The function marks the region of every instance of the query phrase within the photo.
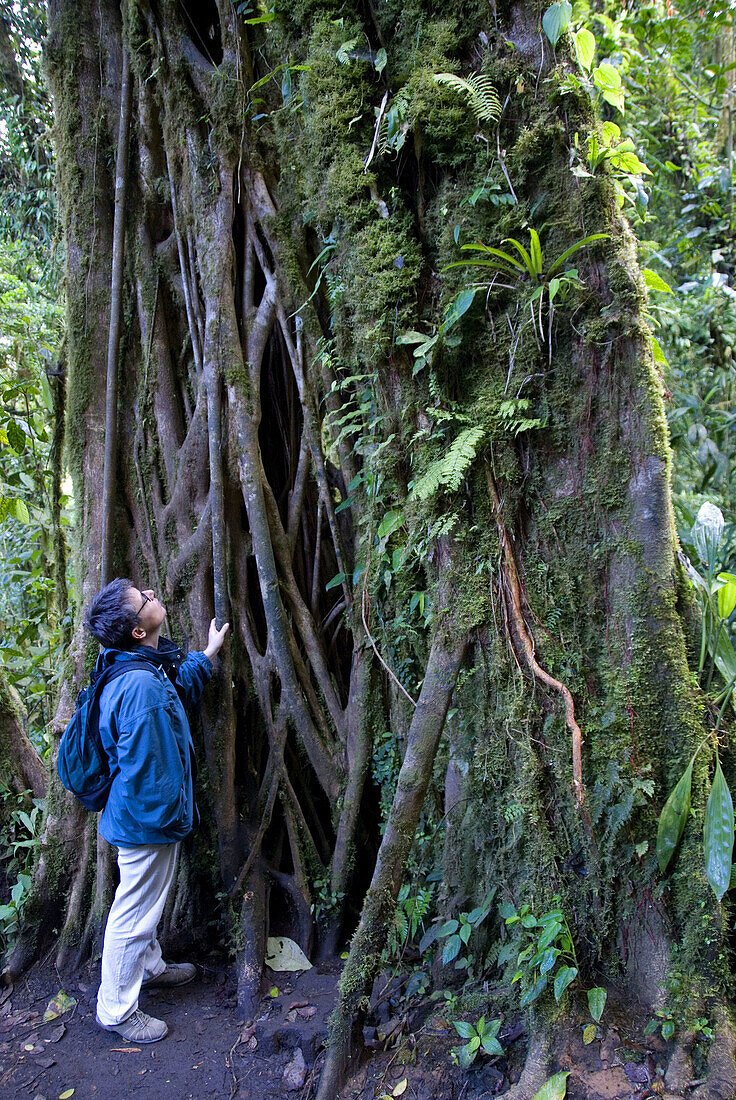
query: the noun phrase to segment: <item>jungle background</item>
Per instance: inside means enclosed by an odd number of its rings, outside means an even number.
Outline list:
[[[733,605],[716,591],[736,569],[736,473],[734,469],[734,20],[730,5],[578,4],[436,11],[304,3],[294,12],[250,5],[104,5],[80,18],[66,5],[0,4],[0,408],[1,680],[0,934],[8,968],[17,973],[57,934],[61,966],[94,955],[115,875],[109,854],[51,776],[57,737],[94,656],[80,629],[82,609],[104,575],[125,572],[165,593],[174,637],[194,644],[210,614],[234,619],[234,635],[196,733],[203,762],[203,827],[165,921],[173,942],[226,941],[237,968],[244,1017],[259,981],[267,933],[289,933],[313,956],[345,952],[359,922],[333,1027],[334,1060],[323,1098],[342,1080],[375,973],[396,970],[403,997],[445,1006],[462,1064],[497,1053],[499,1020],[516,1011],[536,1012],[546,1042],[560,1004],[586,1007],[589,1029],[612,1000],[643,993],[627,969],[627,934],[649,909],[668,946],[664,963],[648,957],[651,1020],[666,1040],[686,1036],[704,1071],[715,1034],[729,1031],[729,894],[707,881],[699,832],[721,767],[732,787],[731,721]],[[665,672],[647,657],[616,686],[614,670],[639,613],[623,607],[634,534],[610,536],[624,511],[615,484],[634,439],[665,462],[682,559],[642,565],[650,580],[677,574],[677,613],[648,607]],[[704,738],[680,864],[658,859],[657,826],[668,795]],[[113,504],[104,511],[105,353],[116,309],[120,341]],[[646,362],[650,387],[666,412],[669,440],[631,425],[645,390],[615,388],[631,361]],[[116,254],[113,195],[124,127],[131,128],[125,255]],[[563,719],[558,686],[569,686],[584,733],[585,800],[568,763],[573,724]],[[573,463],[545,485],[538,466],[559,461],[568,430],[589,465],[575,493]],[[633,340],[611,378],[601,316]],[[80,863],[61,874],[48,854],[74,835]],[[630,271],[606,297],[604,263]],[[410,744],[423,778],[399,777]],[[706,502],[721,510],[709,527],[695,518]],[[596,379],[587,377],[576,340],[586,342]],[[124,124],[125,66],[135,110]],[[620,560],[605,580],[595,563],[609,555]]]

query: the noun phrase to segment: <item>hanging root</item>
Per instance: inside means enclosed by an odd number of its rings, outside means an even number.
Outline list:
[[[505,593],[508,616],[517,655],[522,656],[529,670],[534,677],[561,695],[565,705],[565,720],[572,739],[573,784],[577,803],[588,836],[595,845],[592,823],[585,801],[585,793],[582,774],[582,732],[576,720],[573,698],[567,686],[547,673],[536,660],[534,643],[525,623],[522,607],[521,588],[517,567],[506,529],[502,519],[500,498],[490,467],[486,464],[486,472],[489,491],[493,504],[504,561]]]

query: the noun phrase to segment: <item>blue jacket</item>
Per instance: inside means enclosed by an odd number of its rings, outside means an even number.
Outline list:
[[[112,786],[99,823],[100,834],[112,845],[125,847],[152,844],[169,844],[183,839],[192,829],[196,811],[193,788],[196,765],[189,725],[180,694],[188,706],[195,705],[212,673],[212,665],[203,652],[191,652],[179,667],[175,687],[162,667],[176,650],[172,643],[162,637],[159,650],[140,645],[131,650],[105,649],[101,655],[102,665],[144,658],[151,661],[151,670],[135,669],[117,678],[103,688],[100,700],[99,730],[102,742],[109,759]]]

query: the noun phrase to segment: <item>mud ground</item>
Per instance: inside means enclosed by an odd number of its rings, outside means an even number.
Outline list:
[[[156,1100],[290,1100],[314,1100],[340,963],[297,974],[269,974],[256,1020],[246,1025],[238,1019],[234,984],[228,966],[219,959],[201,967],[197,981],[178,989],[142,991],[141,1007],[169,1024],[169,1036],[158,1044],[134,1046],[96,1027],[94,1015],[98,976],[93,968],[65,981],[50,965],[38,965],[15,985],[0,990],[0,1100],[125,1100],[129,1097]],[[411,1018],[401,1014],[401,1003],[375,995],[373,1026],[366,1030],[367,1056],[342,1094],[342,1100],[374,1100],[382,1096],[404,1096],[408,1100],[488,1100],[505,1092],[522,1071],[527,1037],[521,1020],[508,1022],[500,1032],[505,1057],[493,1060],[483,1057],[466,1072],[452,1063],[451,1048],[459,1042],[453,1029],[428,1006]],[[632,1021],[629,1029],[619,1024],[601,1028],[595,1041],[586,1046],[574,1026],[556,1058],[559,1069],[569,1069],[568,1100],[646,1100],[650,1097],[674,1097],[663,1085],[668,1049],[660,1038],[643,1036],[643,1021]],[[45,1024],[44,1011],[61,989],[77,1003]]]

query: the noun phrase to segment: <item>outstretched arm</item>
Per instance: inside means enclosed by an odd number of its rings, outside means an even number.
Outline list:
[[[212,673],[212,660],[222,646],[226,634],[230,626],[226,622],[221,629],[217,629],[214,618],[210,625],[208,642],[207,646],[203,652],[190,652],[180,667],[177,678],[177,686],[185,695],[184,701],[186,708],[197,704],[204,688]]]
[[[216,620],[212,619],[209,630],[208,644],[204,651],[205,656],[211,661],[214,656],[218,653],[223,644],[225,636],[229,629],[229,623],[225,623],[218,631],[216,624]]]

